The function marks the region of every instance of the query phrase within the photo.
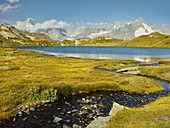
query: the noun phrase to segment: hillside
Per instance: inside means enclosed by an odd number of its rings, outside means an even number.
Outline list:
[[[122,39],[118,39],[105,37],[96,37],[95,39],[83,38],[77,39],[72,41],[70,40],[64,40],[60,42],[61,44],[61,46],[113,46],[115,44],[119,43],[123,41]]]
[[[143,47],[158,48],[170,48],[170,35],[164,35],[157,32],[153,33],[152,33],[148,35],[144,35],[137,37],[134,38],[129,40],[125,40],[119,43],[114,44],[113,46],[116,47]]]
[[[17,29],[14,27],[8,24],[4,23],[5,24],[0,25],[0,47],[11,47],[16,46],[14,47],[19,46],[51,46],[58,45],[58,42],[52,40],[51,38],[44,34],[40,33],[31,33],[27,31],[24,31]]]

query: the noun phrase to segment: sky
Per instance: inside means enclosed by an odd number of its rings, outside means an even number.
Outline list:
[[[33,19],[35,23],[42,23],[46,21],[51,21],[52,19],[58,22],[60,21],[64,23],[73,24],[90,23],[93,25],[103,23],[114,23],[115,21],[119,21],[123,24],[134,20],[140,17],[149,24],[170,24],[170,13],[169,15],[170,9],[170,0],[0,0],[0,24],[5,23],[5,22],[10,24],[15,25],[17,21],[24,21],[28,18]]]

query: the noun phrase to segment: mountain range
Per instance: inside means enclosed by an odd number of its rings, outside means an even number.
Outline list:
[[[88,38],[93,39],[97,37],[103,37],[101,36],[108,37],[126,40],[126,39],[130,39],[143,35],[147,35],[154,32],[158,32],[162,34],[169,35],[170,35],[170,26],[165,24],[159,25],[153,24],[155,25],[150,25],[145,22],[142,18],[139,18],[134,21],[128,23],[124,25],[117,21],[115,23],[111,24],[107,24],[103,26],[97,27],[93,27],[79,26],[75,28],[71,27],[65,28],[53,28],[51,27],[42,29],[42,28],[34,30],[36,31],[34,32],[43,33],[47,35],[52,39],[57,41],[68,40],[73,40],[81,38]],[[24,24],[24,26],[29,26],[34,27],[35,24],[33,22],[31,18],[28,18],[27,20],[23,22]]]

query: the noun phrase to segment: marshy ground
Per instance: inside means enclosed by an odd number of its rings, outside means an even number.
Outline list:
[[[70,94],[87,93],[91,91],[101,90],[124,91],[132,93],[152,93],[164,90],[158,82],[149,79],[138,76],[133,76],[126,74],[119,74],[108,72],[103,72],[99,70],[95,70],[94,67],[100,66],[104,68],[108,68],[112,69],[114,68],[118,69],[135,66],[136,61],[118,60],[102,60],[80,59],[75,58],[55,57],[47,57],[32,51],[26,51],[14,49],[6,48],[1,48],[0,51],[0,112],[0,118],[8,118],[12,111],[12,109],[17,107],[21,105],[25,105],[28,103],[32,103],[37,100],[41,101],[50,99],[55,100],[62,97],[69,96]],[[169,121],[161,120],[161,116],[165,116],[170,117],[170,111],[169,107],[170,103],[169,96],[160,98],[160,99],[142,108],[135,108],[121,112],[109,122],[108,127],[111,127],[115,126],[124,127],[127,125],[130,127],[151,126],[155,127],[160,126],[164,126],[168,127]],[[156,67],[142,67],[139,69],[143,75],[149,75],[158,77],[166,80],[170,80],[170,67],[169,62],[160,62],[163,63]],[[142,122],[146,122],[142,124]]]

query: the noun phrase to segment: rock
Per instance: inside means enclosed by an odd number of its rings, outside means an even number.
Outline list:
[[[122,106],[124,105],[120,105],[117,103],[113,103],[113,106],[109,113],[109,116],[115,116],[117,112],[122,110],[126,108],[127,109],[129,108]]]
[[[48,120],[50,121],[47,121],[48,125],[49,124],[53,121]]]
[[[136,70],[140,67],[136,66],[138,67],[132,67],[121,69],[117,70],[116,73],[120,73],[125,72],[132,70]]]
[[[108,116],[106,117],[99,117],[97,118],[89,124],[86,128],[104,128],[108,125],[107,124],[106,122],[112,117],[110,116]]]
[[[32,112],[36,110],[34,108],[30,108],[30,112],[31,110]]]
[[[22,116],[22,112],[20,110],[18,113],[19,116]]]
[[[64,124],[63,123],[63,128],[70,128],[68,125]]]
[[[17,121],[16,120],[16,118],[13,118],[13,122]]]
[[[79,111],[76,109],[74,109],[73,111],[72,109],[72,113],[77,112]]]
[[[73,112],[69,111],[68,110],[67,114],[71,114]]]
[[[73,128],[82,128],[82,127],[76,124],[75,125],[74,123]]]
[[[121,63],[118,65],[123,66],[125,65]]]
[[[2,69],[6,70],[10,68],[9,66],[0,66],[0,69]]]
[[[29,108],[29,106],[27,105],[25,105],[25,108]]]
[[[170,118],[167,116],[162,116],[160,117],[154,117],[154,120],[158,121],[159,120],[166,121],[170,121]]]
[[[50,103],[51,101],[50,100],[46,100],[46,103]]]
[[[135,75],[140,74],[140,71],[129,71],[127,72],[123,72],[121,73],[126,74]]]
[[[63,120],[61,119],[63,118],[55,117],[53,121],[55,123],[57,123]]]
[[[68,123],[72,122],[68,119],[65,121]]]
[[[27,117],[23,118],[23,119],[24,123],[27,119]]]

